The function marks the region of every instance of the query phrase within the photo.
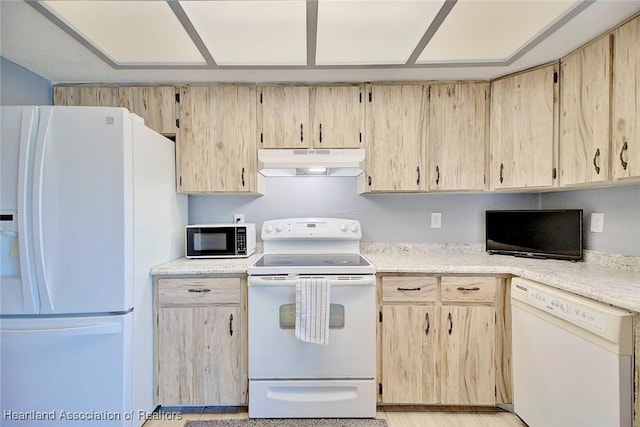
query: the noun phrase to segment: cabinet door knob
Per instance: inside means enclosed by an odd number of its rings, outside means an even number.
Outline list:
[[[243,188],[245,185],[245,169],[243,166],[241,173],[241,182]]]
[[[453,330],[453,326],[452,317],[451,313],[449,313],[447,318],[449,323],[449,325],[448,334],[451,335]]]
[[[322,124],[319,124],[319,143],[322,143]]]
[[[503,174],[504,166],[502,162],[500,165],[499,175],[499,179],[500,183],[503,183],[504,177],[503,179]]]
[[[300,141],[302,144],[303,140],[303,125],[301,122],[300,127]]]
[[[420,173],[420,167],[418,166],[416,170],[417,172],[417,180],[416,182],[418,186],[420,183],[421,174]]]
[[[233,314],[230,314],[229,326],[229,330],[230,336],[233,336]]]
[[[438,185],[439,185],[440,175],[439,167],[437,165],[435,169],[436,173],[435,184]]]
[[[597,174],[601,173],[600,172],[600,167],[598,164],[598,159],[600,156],[600,151],[598,147],[594,155],[593,161],[593,165]]]
[[[626,170],[628,166],[628,162],[623,159],[623,154],[627,151],[628,147],[627,141],[625,141],[622,147],[619,157],[623,170]]]
[[[426,317],[426,322],[425,335],[428,336],[430,331],[430,322],[429,313],[426,313],[425,319]]]
[[[371,186],[372,184],[372,177],[370,176],[368,176],[368,185]]]

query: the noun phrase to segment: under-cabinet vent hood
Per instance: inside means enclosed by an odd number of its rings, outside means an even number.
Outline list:
[[[258,171],[265,176],[358,176],[363,172],[365,161],[365,149],[259,149],[258,154]]]

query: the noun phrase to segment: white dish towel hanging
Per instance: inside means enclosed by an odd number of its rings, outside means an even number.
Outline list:
[[[295,332],[296,338],[304,342],[327,345],[329,337],[330,303],[330,286],[325,278],[303,277],[296,280],[296,303]]]

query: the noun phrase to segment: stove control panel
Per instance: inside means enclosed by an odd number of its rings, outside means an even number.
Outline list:
[[[290,218],[264,221],[261,235],[263,240],[307,239],[346,240],[357,240],[361,239],[361,230],[359,221],[350,219],[330,218]]]

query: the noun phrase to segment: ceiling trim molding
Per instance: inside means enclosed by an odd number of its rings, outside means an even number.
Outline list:
[[[440,9],[438,13],[432,22],[408,59],[405,65],[414,65],[416,61],[429,42],[435,34],[455,5],[458,0],[446,0]]]
[[[307,39],[306,43],[307,55],[307,66],[316,66],[317,33],[318,15],[318,0],[306,0],[306,35]]]
[[[216,62],[198,33],[182,7],[177,0],[168,0],[166,1],[178,20],[185,30],[198,50],[205,60],[208,65],[205,68],[217,66]],[[172,68],[171,66],[166,68]]]

